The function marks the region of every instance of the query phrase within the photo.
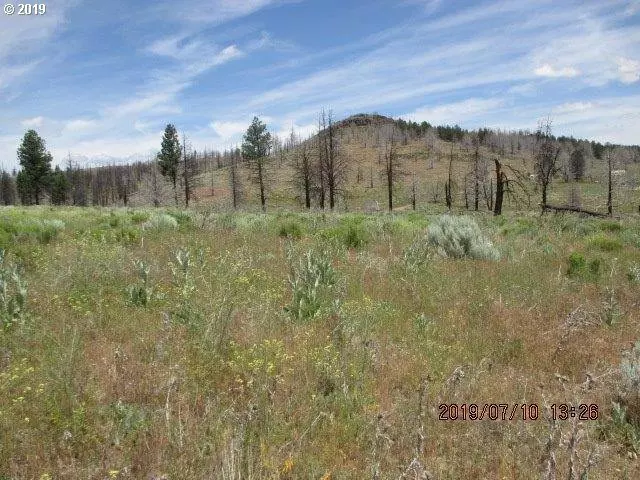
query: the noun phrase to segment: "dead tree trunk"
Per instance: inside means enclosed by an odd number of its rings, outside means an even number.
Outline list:
[[[479,210],[479,147],[480,146],[476,145],[475,153],[474,166],[474,210],[477,211]]]
[[[608,176],[608,188],[607,207],[607,211],[609,216],[613,216],[612,195],[612,163],[611,156],[610,152],[607,152]]]
[[[501,165],[497,158],[494,159],[495,163],[496,173],[496,191],[494,209],[494,216],[501,215],[504,195],[504,178],[505,176],[501,169]]]
[[[453,154],[453,144],[452,142],[451,147],[450,159],[448,173],[448,179],[445,185],[445,198],[447,207],[450,211],[452,207],[452,176]]]

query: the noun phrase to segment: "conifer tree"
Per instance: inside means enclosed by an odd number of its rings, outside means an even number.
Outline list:
[[[163,137],[160,151],[157,156],[158,164],[162,175],[170,180],[173,186],[174,194],[176,205],[178,204],[177,191],[177,185],[178,171],[181,158],[181,148],[177,131],[174,125],[167,123]]]
[[[34,203],[39,205],[43,195],[49,185],[51,169],[52,156],[46,149],[44,140],[34,130],[30,130],[25,133],[22,142],[17,152],[19,163],[22,168],[17,177],[17,185],[20,196],[23,203],[28,204]]]
[[[51,203],[55,205],[63,205],[66,203],[69,187],[69,183],[67,178],[65,174],[61,170],[57,165],[55,170],[51,177]]]
[[[244,141],[242,145],[242,154],[244,159],[248,162],[253,174],[253,181],[258,184],[260,192],[260,198],[262,210],[266,212],[266,197],[265,188],[266,166],[265,162],[269,154],[272,143],[271,135],[267,130],[267,126],[258,117],[254,117],[252,122],[244,136]]]

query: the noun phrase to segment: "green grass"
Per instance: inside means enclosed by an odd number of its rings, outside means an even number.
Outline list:
[[[6,251],[1,278],[7,288],[2,318],[12,318],[0,332],[0,478],[117,478],[330,479],[398,478],[416,456],[417,438],[424,437],[417,459],[437,478],[539,478],[550,426],[543,418],[545,402],[598,404],[599,421],[582,421],[579,447],[580,469],[590,450],[607,452],[589,473],[589,479],[624,478],[620,472],[633,472],[637,430],[629,382],[621,384],[621,357],[639,337],[637,267],[640,263],[640,249],[629,239],[640,231],[640,221],[631,218],[618,222],[558,215],[493,216],[472,213],[474,237],[502,253],[489,260],[444,257],[426,240],[439,216],[417,212],[372,215],[328,213],[213,213],[207,217],[170,209],[86,209],[0,208],[0,238]],[[439,404],[537,404],[541,413],[537,421],[443,421],[438,418]],[[568,477],[569,451],[562,445],[554,449],[559,476]],[[8,306],[21,284],[27,291],[19,316]],[[557,421],[561,434],[570,437],[571,421]],[[587,373],[596,381],[584,388]]]

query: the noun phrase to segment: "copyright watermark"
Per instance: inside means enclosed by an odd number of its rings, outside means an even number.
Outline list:
[[[42,3],[28,4],[14,4],[8,3],[4,5],[3,10],[4,14],[11,16],[15,14],[19,16],[26,16],[45,15],[47,8],[46,4]]]

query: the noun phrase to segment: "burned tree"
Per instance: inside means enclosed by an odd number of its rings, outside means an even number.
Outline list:
[[[311,198],[314,187],[314,171],[309,146],[310,141],[308,140],[299,143],[295,155],[294,175],[293,180],[294,186],[304,199],[305,209],[311,209]],[[295,139],[294,133],[292,131],[292,145]]]
[[[234,210],[237,209],[242,195],[241,186],[238,174],[238,161],[241,156],[239,149],[235,148],[230,155],[229,172],[230,192],[231,190],[232,205]]]
[[[495,216],[501,215],[504,197],[505,182],[506,184],[507,180],[505,173],[502,170],[502,165],[496,157],[494,160],[495,164],[496,182],[496,192],[493,212]]]
[[[393,212],[394,185],[403,174],[397,152],[397,131],[394,127],[390,132],[386,142],[384,155],[385,167],[383,174],[387,188],[388,200],[388,210]],[[413,202],[415,203],[415,196]]]
[[[325,187],[328,197],[329,203],[329,207],[332,211],[335,206],[337,196],[342,192],[342,184],[345,179],[347,166],[344,157],[339,154],[335,127],[333,123],[333,115],[330,110],[326,115],[324,109],[320,115],[320,125],[322,129],[319,133],[319,140],[321,147],[319,150],[319,162],[320,170],[319,174],[321,189],[321,208],[324,208],[324,203]]]
[[[448,178],[445,184],[445,198],[446,204],[448,209],[451,210],[453,202],[453,186],[452,175],[454,154],[453,153],[453,143],[451,143],[450,158],[449,166],[448,171]]]
[[[560,150],[556,144],[552,135],[551,124],[548,120],[539,126],[536,137],[538,143],[535,158],[535,163],[534,168],[537,181],[541,188],[541,206],[543,214],[547,207],[547,199],[548,189],[552,181],[554,176],[559,170],[557,163],[558,157]]]
[[[187,138],[183,135],[183,147],[181,180],[184,188],[185,206],[188,207],[193,195],[195,188],[196,176],[198,172],[198,156],[196,151],[190,152],[191,147],[187,143]]]

